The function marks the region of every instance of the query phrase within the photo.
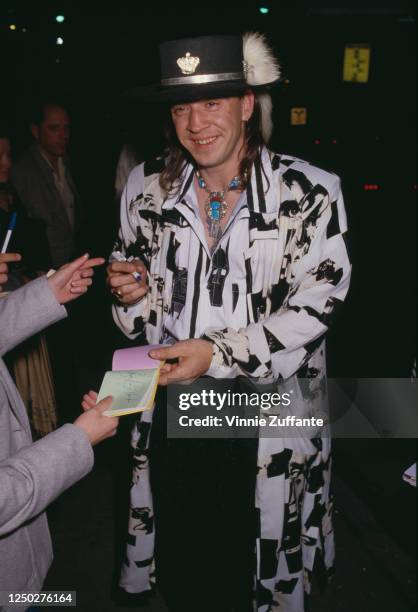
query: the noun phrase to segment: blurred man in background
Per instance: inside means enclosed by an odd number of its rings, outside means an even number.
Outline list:
[[[34,111],[31,126],[31,131],[34,141],[13,167],[11,177],[19,197],[31,218],[40,219],[45,223],[49,249],[49,267],[57,268],[67,262],[75,255],[79,253],[79,234],[84,218],[84,214],[79,195],[70,170],[67,153],[70,137],[70,118],[65,108],[56,102],[44,102]]]

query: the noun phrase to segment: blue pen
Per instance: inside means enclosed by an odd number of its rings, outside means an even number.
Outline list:
[[[2,254],[6,253],[10,240],[11,236],[16,224],[17,213],[13,212],[9,223],[8,228],[4,242],[1,251]]]

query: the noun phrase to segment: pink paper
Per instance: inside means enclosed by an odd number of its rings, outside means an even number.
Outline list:
[[[152,358],[148,356],[149,351],[153,349],[161,348],[165,345],[149,345],[145,346],[117,350],[114,352],[112,364],[112,371],[131,370],[138,370],[155,368],[159,366],[160,361]]]

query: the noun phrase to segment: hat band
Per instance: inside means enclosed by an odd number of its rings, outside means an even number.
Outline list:
[[[163,86],[167,86],[189,84],[202,84],[214,82],[218,82],[236,80],[245,80],[245,76],[243,72],[239,72],[235,73],[229,73],[207,74],[165,79],[161,79],[160,84]]]

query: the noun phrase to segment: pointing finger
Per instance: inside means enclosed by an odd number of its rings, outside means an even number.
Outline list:
[[[84,263],[80,268],[84,270],[87,269],[104,264],[105,263],[105,259],[101,257],[96,257],[98,258],[94,258],[90,259]]]

